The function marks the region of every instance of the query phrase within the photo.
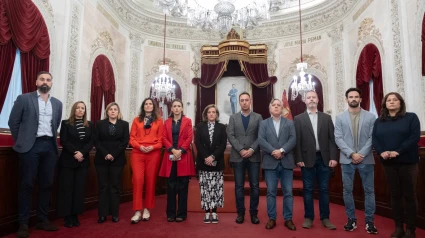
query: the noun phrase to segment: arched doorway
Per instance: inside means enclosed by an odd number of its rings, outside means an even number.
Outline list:
[[[92,72],[91,94],[90,98],[91,108],[91,121],[94,123],[101,119],[102,107],[104,108],[110,103],[115,101],[115,79],[114,75],[113,68],[109,59],[104,55],[100,55],[96,57],[93,65]]]
[[[291,86],[290,84],[287,97],[289,101],[289,104],[290,108],[293,118],[298,115],[306,111],[306,107],[305,103],[302,99],[301,95],[298,95],[295,100],[291,100],[292,91]],[[318,107],[319,112],[323,112],[324,105],[323,96],[323,90],[321,81],[316,77],[317,76],[312,75],[312,80],[315,84],[315,90],[318,95],[319,100]],[[298,79],[298,84],[300,81],[300,79]]]
[[[362,92],[362,98],[361,107],[366,110],[370,111],[378,116],[380,113],[383,96],[382,68],[380,54],[378,48],[373,44],[367,44],[363,49],[358,60],[356,75],[356,85]]]

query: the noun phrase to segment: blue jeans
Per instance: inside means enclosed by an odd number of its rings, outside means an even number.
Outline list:
[[[361,178],[364,191],[365,199],[365,222],[374,222],[375,205],[374,182],[374,164],[341,164],[342,169],[343,193],[343,197],[346,210],[346,214],[349,219],[357,220],[355,214],[355,205],[352,192],[355,172],[356,168],[358,170]]]
[[[328,188],[330,176],[330,169],[324,162],[320,153],[321,152],[316,153],[316,158],[314,167],[309,168],[303,167],[301,168],[302,174],[303,183],[303,187],[304,207],[305,213],[304,217],[309,219],[314,220],[314,207],[313,194],[314,190],[315,180],[317,177],[317,181],[319,193],[319,202],[320,220],[329,219],[330,214],[329,203],[329,195]]]
[[[270,219],[276,220],[276,196],[277,192],[278,182],[280,179],[281,186],[283,193],[284,198],[283,203],[283,215],[285,220],[292,220],[293,202],[293,197],[292,193],[293,183],[293,169],[284,169],[280,162],[279,165],[274,169],[265,169],[265,176],[267,188],[267,212]]]
[[[259,180],[260,162],[252,162],[247,159],[243,159],[243,161],[239,162],[233,162],[232,166],[234,170],[235,186],[235,191],[237,214],[245,214],[244,195],[245,173],[246,169],[248,172],[248,176],[250,188],[250,215],[258,215],[259,193]]]

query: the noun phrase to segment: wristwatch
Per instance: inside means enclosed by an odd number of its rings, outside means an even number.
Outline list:
[[[283,148],[280,148],[280,152],[283,153],[285,152]]]

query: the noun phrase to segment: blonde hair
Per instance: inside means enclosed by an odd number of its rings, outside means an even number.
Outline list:
[[[118,115],[117,119],[120,120],[124,119],[123,118],[123,117],[121,113],[119,105],[115,102],[112,102],[108,104],[105,110],[104,115],[104,119],[108,119],[109,118],[108,113],[109,109],[113,106],[117,106],[118,110]]]
[[[219,116],[220,114],[218,108],[215,104],[211,104],[207,105],[203,111],[202,116],[202,121],[204,122],[208,122],[208,118],[207,114],[209,109],[211,108],[215,108],[217,116],[215,120],[217,123],[219,120]]]

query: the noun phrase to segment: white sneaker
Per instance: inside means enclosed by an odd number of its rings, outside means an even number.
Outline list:
[[[206,214],[205,212],[204,223],[207,224],[211,223],[210,217],[210,213],[208,211]]]
[[[131,218],[131,223],[134,224],[138,223],[141,219],[141,213],[140,211],[136,211],[135,215]]]
[[[212,217],[211,221],[213,224],[217,224],[219,222],[217,213],[212,213]]]
[[[148,221],[150,218],[150,214],[148,210],[148,209],[145,208],[143,212],[143,215],[142,220],[144,221]]]

